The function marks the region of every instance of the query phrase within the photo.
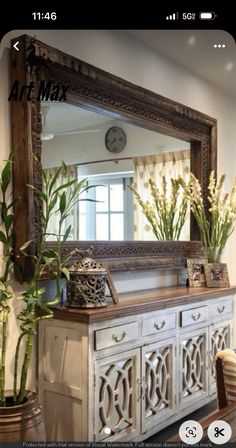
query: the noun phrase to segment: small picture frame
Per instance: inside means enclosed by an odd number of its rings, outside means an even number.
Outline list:
[[[189,287],[202,287],[206,286],[206,282],[204,270],[204,266],[206,262],[206,260],[202,258],[198,259],[187,259],[187,266],[189,281]]]
[[[206,263],[204,266],[205,275],[206,279],[206,286],[209,287],[228,287],[230,286],[227,267],[227,264],[223,263]]]

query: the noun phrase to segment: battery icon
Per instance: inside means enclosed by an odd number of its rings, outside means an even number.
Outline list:
[[[214,12],[202,12],[199,14],[199,18],[202,20],[211,20],[215,19],[216,15]]]

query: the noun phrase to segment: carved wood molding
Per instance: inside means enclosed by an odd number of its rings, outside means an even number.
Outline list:
[[[204,200],[207,205],[207,192],[208,179],[211,169],[216,170],[216,120],[200,112],[128,82],[49,46],[28,36],[24,35],[12,41],[18,41],[21,51],[17,52],[12,45],[11,56],[11,86],[16,79],[23,85],[27,85],[31,81],[37,87],[41,80],[51,79],[56,83],[68,85],[68,101],[76,105],[86,107],[98,112],[138,125],[190,142],[191,148],[191,169],[202,184]],[[25,241],[30,240],[36,241],[40,232],[40,221],[41,203],[26,185],[30,184],[41,189],[42,180],[38,167],[33,158],[33,153],[40,161],[42,147],[40,138],[41,130],[41,120],[40,107],[35,90],[30,101],[12,101],[12,144],[15,149],[15,162],[13,166],[14,177],[13,186],[14,197],[19,199],[14,209],[14,251],[16,257],[20,252],[20,248]],[[112,246],[105,242],[104,249],[105,259],[113,247],[111,256],[116,257],[128,256],[123,248],[127,246],[128,255],[131,247],[129,242],[123,243],[119,242]],[[191,239],[198,239],[198,230],[192,220],[191,225]],[[31,271],[31,264],[28,259],[23,268],[27,278]],[[148,243],[144,243],[143,251],[149,250]],[[70,243],[73,248],[78,247],[78,242]],[[31,253],[35,253],[35,245],[31,244]],[[153,242],[149,244],[153,247],[160,244]],[[134,242],[134,247],[140,247],[138,242]],[[139,257],[138,250],[132,256]],[[150,252],[152,258],[156,253]]]
[[[75,244],[78,249],[87,250],[91,244],[94,248],[92,256],[97,260],[105,262],[111,271],[139,270],[162,269],[170,269],[186,267],[186,260],[189,258],[203,258],[205,254],[201,243],[197,241],[170,241],[150,242],[134,241],[125,242],[115,241],[103,242],[95,241],[85,242],[80,241],[78,242],[66,242],[63,255],[66,255],[75,248]],[[48,249],[55,249],[55,243],[49,242]],[[73,264],[78,258],[78,256],[70,259],[70,264]]]

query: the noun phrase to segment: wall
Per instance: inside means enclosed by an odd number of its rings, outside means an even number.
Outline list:
[[[51,45],[127,80],[196,109],[214,117],[218,120],[218,163],[219,173],[227,173],[228,185],[232,182],[235,173],[236,159],[236,132],[235,119],[236,101],[202,79],[139,43],[121,31],[35,31],[26,31],[32,35],[36,34],[37,38]],[[24,34],[23,30],[8,35],[2,43],[2,56],[0,68],[1,79],[0,86],[0,158],[3,159],[7,154],[10,148],[9,119],[9,106],[7,101],[8,91],[8,52],[3,46],[9,46],[10,37]],[[236,272],[233,268],[236,264],[236,251],[231,249],[236,246],[236,233],[234,232],[227,245],[224,256],[228,264],[231,283],[236,285]],[[10,333],[16,333],[14,317],[11,322]],[[142,274],[145,283],[145,277],[149,278],[150,273]],[[6,378],[10,378],[9,371]]]
[[[91,130],[98,130],[101,132],[91,133],[71,134],[56,136],[51,140],[44,140],[42,146],[42,162],[43,166],[48,168],[58,166],[63,159],[68,164],[72,164],[97,160],[116,159],[127,157],[134,157],[189,149],[190,145],[187,142],[177,139],[118,120],[109,120],[104,123],[96,123],[91,126],[88,120],[87,128]],[[121,153],[115,154],[108,151],[105,146],[105,137],[107,130],[112,126],[120,126],[125,131],[127,142],[125,148]],[[91,174],[101,174],[105,172],[102,163],[91,165],[82,165],[79,170],[81,176]],[[113,164],[112,172],[116,172],[133,170],[134,166],[132,160],[123,161]],[[74,106],[68,105],[68,113],[73,113]],[[77,123],[77,128],[79,127],[79,123]],[[73,108],[71,112],[69,108]],[[69,129],[73,129],[72,125]]]

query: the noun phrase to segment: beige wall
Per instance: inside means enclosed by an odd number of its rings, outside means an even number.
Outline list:
[[[219,173],[226,173],[228,184],[231,183],[236,172],[236,128],[235,124],[236,112],[236,101],[193,73],[177,65],[120,31],[28,31],[27,33],[32,35],[36,34],[37,38],[68,53],[117,75],[129,81],[192,107],[214,117],[218,120],[218,165]],[[8,50],[3,48],[9,46],[9,35],[3,42],[0,70],[0,159],[4,159],[7,155],[10,147],[9,118],[9,106],[7,100],[8,90]],[[224,256],[229,268],[231,283],[236,285],[236,272],[234,268],[236,264],[236,252],[234,248],[236,244],[236,234],[235,231],[227,245]],[[13,315],[10,328],[10,333],[16,335],[15,319]],[[150,273],[143,273],[143,280],[150,277]],[[21,31],[11,34],[16,36],[25,33]],[[10,387],[10,371],[7,378]],[[128,279],[130,283],[131,274]],[[156,277],[156,272],[152,275]]]
[[[44,168],[58,166],[63,159],[66,164],[73,164],[98,160],[104,160],[112,158],[117,159],[124,157],[134,157],[174,151],[185,150],[190,148],[190,144],[182,140],[177,139],[118,120],[108,120],[104,123],[90,125],[89,120],[87,126],[91,129],[99,129],[99,133],[73,134],[69,134],[60,136],[56,136],[51,140],[43,141],[42,148],[42,163]],[[110,126],[121,126],[126,133],[127,143],[123,152],[118,154],[112,154],[105,148],[105,135]],[[98,164],[80,166],[79,171],[81,176],[85,176],[89,174],[104,174],[104,164],[100,163]],[[125,170],[126,171],[134,169],[133,160],[123,161],[116,164],[112,164],[112,172]],[[68,104],[68,113],[72,106]],[[72,111],[76,108],[74,105]]]

